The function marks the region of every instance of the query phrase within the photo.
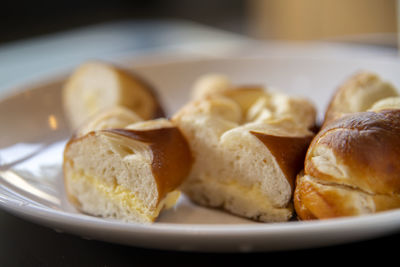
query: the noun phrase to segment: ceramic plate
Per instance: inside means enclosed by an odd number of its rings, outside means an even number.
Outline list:
[[[42,80],[38,83],[30,83],[13,90],[14,94],[3,98],[0,102],[0,122],[1,128],[0,151],[0,206],[11,213],[56,230],[75,234],[83,237],[141,247],[174,250],[201,251],[263,251],[296,249],[337,244],[366,239],[388,234],[400,230],[400,210],[396,210],[359,217],[306,222],[293,221],[284,223],[257,223],[216,210],[200,207],[193,204],[183,196],[174,209],[163,212],[157,222],[152,225],[141,225],[94,217],[79,213],[66,201],[62,180],[62,156],[63,148],[70,135],[61,106],[61,88],[66,76],[61,75]],[[307,96],[314,101],[321,115],[336,86],[352,73],[361,69],[373,70],[400,88],[400,63],[390,59],[357,60],[343,59],[298,57],[292,58],[277,56],[268,58],[248,59],[194,59],[174,61],[132,63],[128,61],[119,63],[133,69],[146,78],[157,88],[170,115],[188,100],[191,84],[201,74],[216,72],[229,75],[236,84],[262,84],[295,95]]]

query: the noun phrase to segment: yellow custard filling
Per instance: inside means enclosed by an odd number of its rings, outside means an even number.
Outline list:
[[[155,209],[151,209],[147,208],[144,202],[140,199],[136,197],[134,193],[123,185],[117,184],[110,185],[91,176],[81,173],[75,172],[69,177],[71,182],[75,183],[84,182],[88,186],[89,186],[97,192],[105,197],[109,201],[122,208],[131,211],[140,216],[146,221],[154,221],[157,217],[163,208],[168,209],[174,206],[178,200],[181,192],[177,190],[170,192],[160,201]]]

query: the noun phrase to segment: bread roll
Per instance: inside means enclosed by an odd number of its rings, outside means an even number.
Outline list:
[[[368,72],[360,72],[351,77],[342,85],[341,85],[332,99],[325,114],[325,119],[323,125],[323,127],[329,123],[347,114],[352,114],[350,113],[365,111],[370,108],[373,104],[382,99],[390,97],[399,96],[394,86],[389,83],[384,81],[376,74]]]
[[[377,112],[364,112],[351,114],[332,122],[315,136],[308,150],[305,161],[305,170],[297,178],[297,184],[294,197],[295,209],[300,219],[321,219],[344,216],[359,215],[396,208],[400,208],[400,108],[390,110],[381,110]]]
[[[122,129],[109,129],[92,131],[80,137],[74,137],[67,144],[64,153],[64,161],[63,166],[66,191],[71,202],[80,210],[86,213],[102,217],[119,219],[131,222],[148,223],[154,221],[164,207],[169,207],[175,203],[179,195],[177,189],[189,172],[192,159],[188,144],[179,130],[171,122],[163,119],[143,122],[138,122]]]
[[[87,120],[98,112],[105,108],[116,106],[122,106],[132,110],[143,119],[146,120],[162,116],[163,114],[161,107],[155,93],[149,84],[134,74],[123,70],[112,65],[100,62],[88,62],[78,67],[67,81],[63,89],[63,106],[67,117],[74,131]]]
[[[293,98],[280,94],[267,93],[261,88],[243,88],[220,91],[189,103],[176,114],[173,119],[187,139],[194,157],[194,162],[190,174],[182,186],[184,192],[195,202],[202,205],[221,208],[235,214],[255,220],[268,222],[287,221],[292,215],[291,200],[295,176],[302,167],[305,153],[313,134],[307,128],[315,123],[315,109],[307,100]]]
[[[308,150],[305,161],[305,170],[298,175],[296,188],[294,196],[294,205],[299,218],[304,220],[309,219],[322,219],[335,217],[361,215],[400,207],[400,98],[394,87],[388,83],[382,81],[377,75],[369,73],[358,73],[338,89],[327,111],[323,128],[314,138]]]

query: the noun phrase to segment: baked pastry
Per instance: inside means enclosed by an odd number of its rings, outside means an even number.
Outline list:
[[[109,129],[92,131],[79,137],[72,138],[66,146],[64,153],[64,161],[63,165],[65,186],[69,200],[80,210],[86,213],[102,217],[119,219],[130,222],[149,223],[154,221],[162,209],[174,205],[178,198],[179,194],[178,188],[188,173],[191,165],[192,158],[188,144],[178,128],[169,121],[164,119],[138,122],[121,129]]]
[[[265,222],[286,221],[292,216],[292,209],[291,200],[295,176],[302,167],[305,153],[313,134],[307,129],[315,123],[315,109],[311,103],[302,99],[289,97],[283,94],[269,93],[258,87],[247,88],[242,87],[235,89],[218,91],[207,95],[189,103],[174,115],[172,120],[182,131],[189,143],[194,159],[193,165],[189,175],[182,186],[182,190],[195,202],[202,205],[221,208],[235,214],[256,220]]]
[[[386,83],[382,83],[376,75],[364,73],[357,75],[340,88],[338,93],[334,97],[328,110],[323,128],[314,138],[307,152],[304,171],[297,176],[294,198],[295,209],[299,218],[304,220],[311,219],[321,219],[345,216],[361,215],[400,207],[400,97],[386,97],[392,95],[398,95],[393,86]],[[349,86],[349,84],[363,85],[358,87]],[[341,98],[346,95],[346,101]],[[348,101],[354,101],[354,105]],[[340,101],[344,101],[342,105]]]
[[[123,106],[133,111],[143,119],[147,120],[163,116],[163,112],[154,91],[149,84],[142,79],[132,73],[123,70],[112,65],[100,62],[88,62],[78,67],[67,81],[63,89],[62,96],[65,113],[71,125],[74,130],[81,126],[87,120],[98,112],[105,108],[116,106]]]
[[[332,99],[325,114],[323,127],[330,122],[348,114],[364,111],[368,110],[373,104],[380,100],[385,98],[398,96],[398,93],[393,85],[384,81],[376,74],[363,71],[365,72],[360,72],[352,76],[339,87]]]
[[[400,109],[374,111],[351,114],[331,123],[320,131],[313,140],[308,150],[305,162],[305,171],[298,176],[294,199],[295,209],[300,219],[322,219],[336,217],[366,214],[400,207]]]

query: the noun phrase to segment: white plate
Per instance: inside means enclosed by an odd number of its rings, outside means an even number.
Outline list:
[[[0,206],[12,213],[27,219],[60,231],[76,234],[84,237],[142,247],[175,250],[208,251],[263,251],[295,249],[337,244],[380,236],[400,229],[400,209],[361,217],[326,220],[322,221],[276,223],[272,224],[257,223],[227,214],[221,211],[204,208],[191,204],[184,196],[173,210],[163,212],[158,221],[152,225],[139,225],[93,217],[79,213],[66,201],[63,188],[61,167],[63,146],[70,135],[65,123],[61,107],[60,90],[64,77],[60,76],[52,79],[44,79],[41,83],[29,84],[20,88],[17,93],[0,101],[0,123],[1,127],[0,152]],[[217,72],[229,75],[235,83],[260,84],[269,85],[291,94],[307,96],[314,101],[322,113],[335,87],[342,82],[345,77],[360,69],[374,70],[400,88],[400,63],[394,60],[364,60],[309,58],[304,57],[288,58],[275,56],[261,59],[237,59],[183,60],[158,63],[142,63],[134,65],[128,62],[121,63],[136,70],[154,84],[170,114],[182,105],[188,98],[190,86],[194,79],[204,73]]]

